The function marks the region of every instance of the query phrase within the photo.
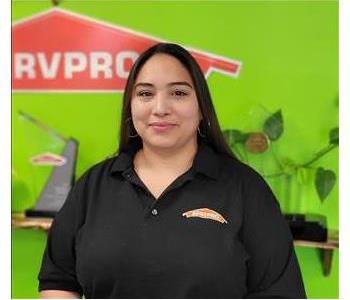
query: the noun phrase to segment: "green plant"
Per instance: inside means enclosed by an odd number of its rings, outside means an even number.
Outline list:
[[[329,139],[328,144],[306,161],[302,163],[297,162],[287,157],[282,159],[276,155],[274,151],[270,151],[278,167],[276,172],[269,174],[262,174],[265,178],[283,176],[290,176],[295,175],[297,180],[300,184],[309,184],[313,181],[319,198],[322,203],[332,190],[336,182],[337,178],[334,171],[320,167],[315,168],[314,164],[325,155],[334,149],[339,146],[339,127],[334,127],[329,132]],[[258,154],[267,151],[271,149],[270,144],[275,143],[280,139],[284,131],[284,123],[281,109],[267,117],[263,124],[262,130],[258,132],[245,132],[235,129],[224,130],[223,132],[226,139],[230,146],[241,161],[248,163],[247,151]],[[260,138],[252,139],[253,135]],[[240,152],[239,148],[244,150]],[[240,145],[243,147],[238,147]]]

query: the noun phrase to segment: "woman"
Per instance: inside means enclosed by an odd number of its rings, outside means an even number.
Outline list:
[[[99,163],[86,172],[73,187],[64,205],[56,217],[51,227],[39,277],[39,289],[43,298],[78,298],[83,295],[89,298],[305,298],[305,292],[289,228],[282,215],[278,203],[264,180],[250,168],[237,160],[231,152],[222,135],[204,76],[194,58],[184,49],[178,45],[161,43],[151,47],[140,56],[133,66],[128,79],[124,95],[119,152],[118,156]]]

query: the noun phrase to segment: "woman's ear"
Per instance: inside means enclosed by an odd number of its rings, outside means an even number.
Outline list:
[[[203,120],[203,116],[200,110],[199,111],[199,122]]]

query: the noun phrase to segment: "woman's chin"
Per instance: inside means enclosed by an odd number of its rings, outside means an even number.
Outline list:
[[[154,148],[165,148],[163,149],[175,148],[177,144],[177,142],[173,139],[166,138],[162,137],[156,137],[149,140],[143,142],[148,146]]]

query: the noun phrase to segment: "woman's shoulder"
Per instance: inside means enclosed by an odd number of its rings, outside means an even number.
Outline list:
[[[223,175],[229,178],[235,178],[235,179],[239,178],[240,180],[241,181],[245,182],[256,181],[264,180],[261,174],[260,174],[252,167],[236,158],[227,156],[225,155],[220,155],[220,159],[221,171]]]
[[[275,210],[279,205],[271,188],[268,183],[260,173],[255,170],[250,166],[236,159],[231,159],[223,158],[222,165],[225,170],[223,173],[225,184],[231,186],[235,186],[238,190],[247,207],[263,207]]]

